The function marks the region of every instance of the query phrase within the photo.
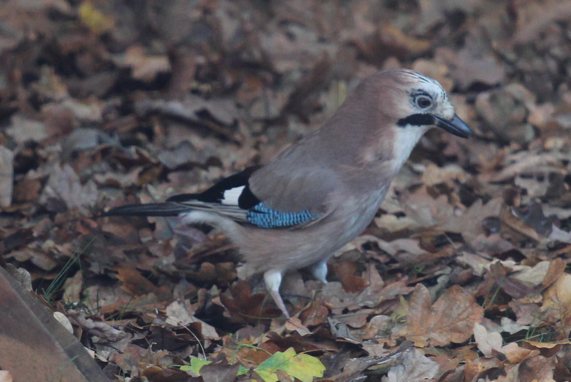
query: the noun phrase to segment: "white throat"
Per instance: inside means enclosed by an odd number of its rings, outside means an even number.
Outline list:
[[[424,134],[428,129],[428,127],[420,126],[407,125],[404,127],[397,127],[395,130],[393,150],[393,157],[392,166],[394,173],[398,172],[409,157],[413,149]]]

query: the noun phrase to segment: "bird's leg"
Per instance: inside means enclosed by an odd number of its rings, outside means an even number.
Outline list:
[[[323,284],[327,284],[327,275],[328,271],[327,262],[327,258],[316,263],[311,266],[310,270],[315,279],[320,280]]]
[[[270,269],[264,273],[264,279],[267,289],[278,308],[280,309],[286,318],[290,317],[280,294],[279,291],[282,279],[282,271],[274,269]]]

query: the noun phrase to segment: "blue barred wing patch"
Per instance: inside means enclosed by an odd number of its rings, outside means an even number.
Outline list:
[[[293,212],[284,212],[275,210],[269,207],[262,202],[260,202],[248,210],[246,217],[247,221],[251,224],[263,228],[283,228],[303,224],[311,221],[317,218],[317,216],[306,209],[301,211]]]

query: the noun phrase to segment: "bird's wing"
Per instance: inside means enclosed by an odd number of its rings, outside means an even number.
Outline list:
[[[273,171],[269,168],[250,168],[222,180],[203,193],[177,195],[168,199],[167,203],[186,207],[190,210],[201,210],[214,212],[232,219],[240,223],[268,229],[287,228],[298,228],[312,224],[328,215],[332,210],[328,204],[329,195],[334,188],[335,180],[328,171],[317,168],[306,168],[286,173]]]

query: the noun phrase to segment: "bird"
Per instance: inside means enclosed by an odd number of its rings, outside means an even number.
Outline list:
[[[284,273],[306,267],[317,280],[327,284],[327,262],[330,257],[365,230],[374,218],[393,180],[422,136],[431,128],[436,127],[461,138],[469,138],[473,131],[456,113],[447,93],[438,81],[410,69],[389,69],[378,71],[362,80],[333,115],[325,123],[282,151],[265,165],[251,167],[221,180],[201,193],[182,194],[173,196],[160,203],[126,205],[110,209],[105,216],[179,216],[181,224],[206,224],[219,228],[237,247],[242,259],[251,272],[262,275],[268,293],[286,318],[291,317],[279,291]]]

